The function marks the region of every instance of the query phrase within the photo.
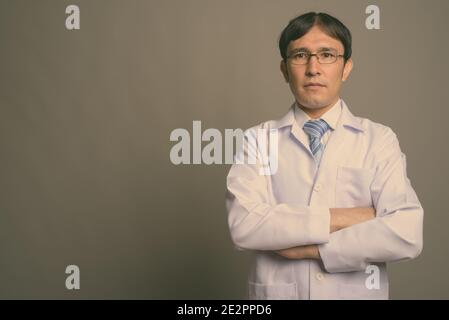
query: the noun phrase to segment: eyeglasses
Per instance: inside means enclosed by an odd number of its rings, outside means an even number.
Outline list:
[[[335,63],[338,57],[342,57],[345,55],[339,55],[337,51],[332,49],[325,49],[327,50],[320,51],[314,54],[306,51],[299,51],[293,52],[287,57],[291,62],[292,64],[297,65],[304,65],[308,64],[311,57],[315,56],[320,64],[330,64]]]

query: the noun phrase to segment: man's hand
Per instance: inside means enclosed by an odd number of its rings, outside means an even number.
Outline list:
[[[330,233],[337,231],[341,229],[349,227],[355,224],[361,223],[375,218],[376,214],[375,209],[371,207],[356,207],[352,208],[330,208],[331,219],[330,228]]]
[[[291,248],[274,251],[278,254],[286,258],[291,259],[320,259],[319,251],[317,246],[315,245],[307,245],[303,246],[299,246]]]

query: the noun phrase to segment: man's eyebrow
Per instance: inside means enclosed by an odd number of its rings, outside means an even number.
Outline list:
[[[312,51],[305,47],[300,47],[298,48],[294,48],[290,51],[290,55],[291,54],[299,52],[306,52],[310,53]],[[321,47],[319,48],[318,48],[317,52],[328,51],[338,51],[334,48],[330,47]]]
[[[316,51],[337,51],[337,49],[330,47],[321,47]]]
[[[305,52],[311,52],[308,48],[304,47],[299,47],[301,48],[293,48],[290,52],[290,53]]]

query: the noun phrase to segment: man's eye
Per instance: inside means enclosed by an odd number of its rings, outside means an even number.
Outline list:
[[[334,54],[327,52],[323,52],[319,54],[324,58],[329,58],[334,57]]]
[[[303,59],[307,57],[307,53],[301,52],[300,53],[296,53],[294,56],[295,59]]]

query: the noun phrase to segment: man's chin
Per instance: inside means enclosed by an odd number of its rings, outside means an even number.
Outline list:
[[[316,109],[321,109],[327,106],[328,104],[324,103],[326,102],[310,99],[312,100],[299,100],[299,102],[300,106],[305,107],[303,108],[318,110]]]

